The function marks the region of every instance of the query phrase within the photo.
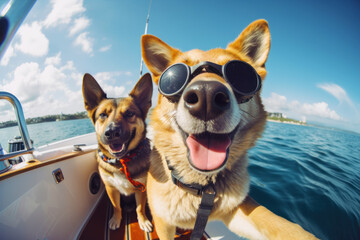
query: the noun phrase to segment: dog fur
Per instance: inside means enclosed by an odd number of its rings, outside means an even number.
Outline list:
[[[168,164],[172,166],[185,183],[196,183],[204,186],[211,181],[215,184],[216,196],[213,208],[209,220],[222,220],[230,230],[239,235],[251,239],[315,239],[313,235],[305,231],[298,225],[290,222],[274,214],[264,207],[259,205],[249,195],[249,183],[247,151],[253,146],[262,133],[266,122],[266,115],[259,92],[249,101],[245,103],[238,104],[237,99],[230,86],[222,77],[213,73],[205,72],[194,77],[186,88],[196,83],[207,84],[214,81],[223,84],[229,90],[230,108],[211,120],[200,120],[184,107],[184,93],[178,102],[170,101],[159,93],[158,103],[151,114],[150,129],[154,146],[150,159],[150,168],[147,180],[147,195],[156,230],[161,240],[173,239],[176,227],[187,229],[193,229],[201,197],[190,194],[177,186],[172,181]],[[224,49],[217,48],[206,51],[196,49],[184,52],[170,46],[155,36],[145,34],[142,38],[142,56],[148,68],[152,73],[154,81],[157,85],[160,76],[165,69],[175,63],[184,63],[191,66],[203,61],[209,61],[222,65],[231,60],[242,60],[253,66],[263,81],[266,75],[265,63],[270,49],[270,35],[268,24],[265,20],[257,20],[249,25],[237,38]],[[205,131],[217,134],[232,134],[233,138],[226,163],[222,168],[207,172],[200,171],[192,166],[188,157],[188,150],[184,136],[191,134],[200,134]]]
[[[83,95],[86,110],[95,127],[96,134],[100,150],[104,156],[111,159],[118,158],[122,158],[142,144],[138,154],[132,158],[130,162],[126,163],[132,179],[145,184],[146,182],[146,176],[149,166],[149,161],[150,145],[148,141],[144,143],[146,132],[146,127],[145,120],[150,107],[153,88],[150,74],[145,74],[136,85],[128,97],[124,98],[107,98],[104,92],[94,78],[89,74],[85,74],[83,80]],[[121,220],[120,194],[127,195],[135,194],[137,216],[140,228],[148,232],[152,231],[152,225],[145,215],[146,193],[136,189],[120,169],[123,166],[118,166],[106,162],[97,154],[100,175],[105,185],[106,190],[114,208],[114,213],[112,217],[109,221],[109,227],[113,230],[119,228]]]

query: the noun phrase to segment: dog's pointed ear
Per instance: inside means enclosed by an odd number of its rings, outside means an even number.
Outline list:
[[[85,107],[86,110],[89,111],[95,108],[102,100],[106,98],[106,94],[105,93],[92,75],[86,73],[83,78],[83,82],[82,89]]]
[[[145,63],[149,70],[153,73],[154,77],[160,76],[165,69],[170,65],[170,63],[180,51],[171,47],[164,42],[158,38],[152,35],[143,35],[141,39],[142,52],[142,56]],[[157,78],[154,78],[154,80],[157,84]]]
[[[248,26],[239,36],[236,40],[228,45],[227,49],[234,52],[239,53],[246,56],[250,58],[254,64],[258,67],[264,67],[266,61],[269,53],[271,40],[270,35],[268,24],[266,20],[262,19],[255,21]]]
[[[142,113],[144,119],[146,118],[148,111],[149,110],[151,106],[151,102],[153,91],[152,79],[150,74],[148,73],[147,73],[142,76],[133,89],[130,94],[130,96],[134,99],[136,104],[140,109]]]

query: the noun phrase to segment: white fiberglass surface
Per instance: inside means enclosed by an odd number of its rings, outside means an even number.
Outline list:
[[[89,182],[91,175],[97,171],[97,165],[94,152],[89,153],[62,161],[42,167],[11,177],[0,182],[0,239],[72,239],[76,237],[84,223],[99,199],[104,189],[102,185],[100,192],[95,195],[91,194],[89,190]],[[63,171],[64,179],[60,184],[55,182],[52,172],[59,168]]]

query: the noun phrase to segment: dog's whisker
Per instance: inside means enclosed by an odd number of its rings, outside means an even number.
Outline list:
[[[248,112],[242,109],[241,110],[242,112],[247,114],[249,116],[253,118],[254,119],[256,118]]]

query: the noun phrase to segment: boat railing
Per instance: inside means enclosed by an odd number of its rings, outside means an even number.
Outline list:
[[[4,99],[10,102],[14,108],[21,137],[22,137],[25,149],[23,150],[18,151],[1,155],[0,156],[0,162],[13,158],[20,155],[32,153],[34,150],[28,131],[23,111],[20,101],[12,94],[7,92],[1,91],[0,92],[0,99]]]

